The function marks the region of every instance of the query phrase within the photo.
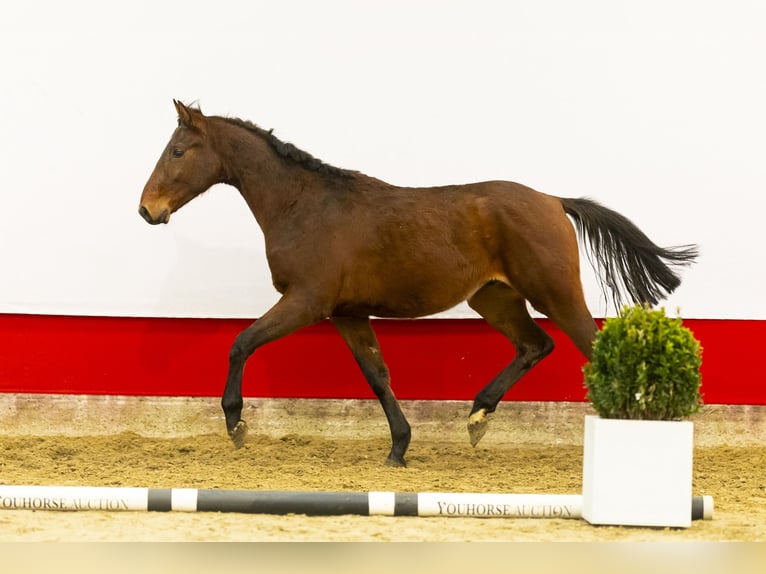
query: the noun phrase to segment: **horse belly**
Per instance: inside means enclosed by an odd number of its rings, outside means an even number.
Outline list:
[[[355,249],[345,251],[343,287],[338,303],[340,308],[382,317],[409,318],[435,314],[451,308],[466,300],[488,282],[498,280],[508,284],[500,246],[502,234],[497,227],[496,206],[483,194],[472,192],[438,192],[434,190],[415,193],[399,206],[389,206],[386,212],[377,212],[378,221],[348,223],[354,234],[343,234],[343,246],[354,245]]]
[[[466,300],[488,282],[495,280],[508,281],[501,273],[493,273],[487,269],[466,268],[466,266],[438,266],[434,269],[434,260],[418,266],[386,266],[373,273],[365,274],[365,278],[357,283],[354,289],[342,296],[338,306],[338,310],[344,310],[349,314],[371,315],[380,317],[399,318],[413,318],[435,314],[449,309]]]

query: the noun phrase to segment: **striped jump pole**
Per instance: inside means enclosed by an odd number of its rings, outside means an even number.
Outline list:
[[[164,489],[129,487],[34,486],[0,485],[0,509],[15,509],[61,511],[149,511],[226,512],[281,515],[296,514],[319,516],[341,515],[390,516],[513,518],[581,518],[582,495],[536,494],[453,493],[335,492],[261,491],[175,488]],[[692,520],[713,519],[713,500],[711,496],[692,497],[691,506]]]

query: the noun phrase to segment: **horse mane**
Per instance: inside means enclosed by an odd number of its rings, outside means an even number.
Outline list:
[[[279,155],[296,163],[309,170],[328,175],[336,176],[347,178],[354,176],[357,172],[336,167],[326,163],[307,152],[300,149],[291,143],[283,141],[273,134],[273,130],[266,130],[249,121],[238,118],[232,118],[228,117],[223,119],[229,123],[243,128],[266,140],[277,153]]]

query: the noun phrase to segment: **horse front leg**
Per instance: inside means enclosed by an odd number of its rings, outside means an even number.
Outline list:
[[[390,387],[389,371],[382,357],[379,344],[368,318],[344,317],[331,317],[332,321],[347,344],[370,386],[380,402],[388,421],[392,440],[392,447],[385,463],[387,466],[406,467],[406,462],[404,456],[410,442],[411,434],[411,429]]]
[[[316,322],[324,318],[321,313],[313,310],[315,306],[308,304],[306,300],[299,297],[284,295],[278,303],[236,337],[229,354],[229,369],[225,388],[222,395],[221,405],[225,416],[227,431],[236,448],[243,446],[247,432],[247,426],[241,416],[243,405],[242,390],[242,379],[246,362],[258,347],[292,333],[301,328]]]

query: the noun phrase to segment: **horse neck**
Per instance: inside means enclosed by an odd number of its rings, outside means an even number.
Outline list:
[[[299,195],[313,196],[302,192],[307,188],[308,175],[302,168],[279,157],[269,143],[259,136],[237,127],[228,125],[216,137],[218,151],[223,163],[226,176],[225,183],[229,183],[238,189],[264,232],[273,227],[291,207],[296,204]]]

